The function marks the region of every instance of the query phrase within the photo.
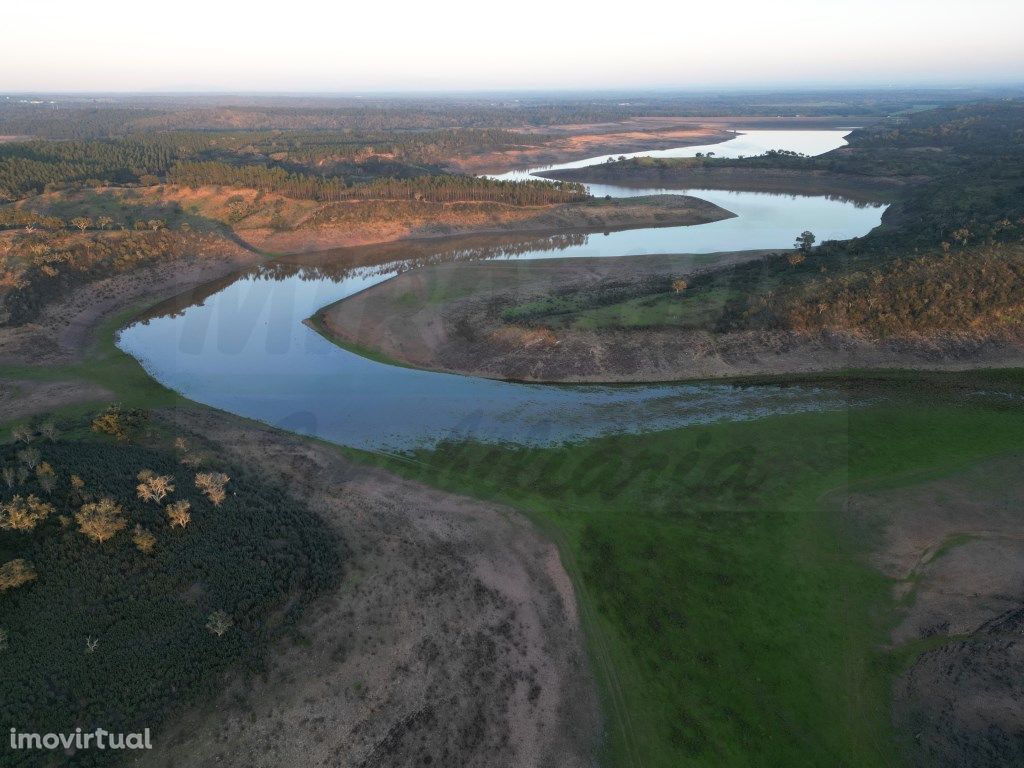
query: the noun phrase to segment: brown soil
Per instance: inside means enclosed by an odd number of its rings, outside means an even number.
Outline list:
[[[188,766],[482,766],[591,766],[599,736],[597,700],[577,623],[573,591],[555,550],[516,511],[441,492],[347,460],[335,449],[207,410],[183,409],[161,415],[176,432],[201,434],[233,458],[282,481],[335,528],[346,542],[347,571],[340,589],[311,605],[297,630],[302,642],[285,641],[271,654],[268,672],[259,679],[232,679],[214,704],[190,710],[157,739],[156,747],[136,764],[148,766]]]
[[[135,219],[163,219],[173,230],[186,223],[193,231],[230,233],[249,247],[270,253],[305,253],[405,239],[430,238],[465,233],[551,233],[569,231],[604,231],[616,229],[705,223],[730,215],[707,201],[670,195],[620,200],[599,199],[580,203],[554,205],[518,206],[492,202],[447,202],[388,200],[358,200],[330,203],[293,199],[273,194],[259,195],[253,190],[208,186],[195,189],[167,184],[142,188],[107,187],[93,190],[50,192],[25,201],[19,205],[38,213],[60,213],[66,218],[69,210],[94,218],[107,212],[112,201]],[[276,216],[283,226],[271,227],[271,219]]]
[[[774,117],[719,116],[687,119],[683,125],[679,117],[638,117],[610,123],[553,126],[522,131],[527,138],[532,133],[554,134],[554,138],[543,144],[514,151],[498,152],[456,158],[449,162],[450,169],[470,173],[501,173],[512,169],[561,163],[606,154],[718,143],[734,138],[736,130],[753,129],[829,129],[846,128],[863,123],[863,118],[837,117]]]
[[[920,653],[897,678],[894,687],[894,725],[910,737],[906,745],[911,764],[919,766],[1024,765],[1024,655],[1024,503],[1023,458],[1016,456],[987,462],[940,479],[891,490],[854,494],[847,501],[845,514],[853,523],[881,529],[884,535],[872,562],[893,581],[895,596],[905,607],[892,633],[893,646],[926,642],[933,647]]]
[[[1012,365],[1024,362],[1024,346],[1009,342],[990,342],[954,337],[879,343],[850,334],[822,333],[816,335],[776,332],[715,333],[706,329],[659,328],[578,330],[546,329],[545,343],[525,343],[537,329],[509,325],[501,314],[508,307],[554,296],[569,296],[582,291],[612,291],[661,275],[681,276],[758,257],[765,252],[739,252],[706,257],[678,256],[445,264],[409,272],[322,310],[315,318],[319,325],[341,343],[375,351],[393,360],[413,366],[500,379],[559,382],[640,382],[869,368],[961,369]]]

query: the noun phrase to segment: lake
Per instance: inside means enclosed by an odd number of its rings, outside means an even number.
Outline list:
[[[844,395],[814,387],[742,386],[710,383],[622,386],[560,386],[521,384],[410,369],[379,363],[340,348],[301,323],[318,309],[424,262],[452,258],[450,243],[416,244],[416,260],[403,261],[401,242],[388,247],[384,264],[332,270],[313,264],[280,268],[270,265],[240,274],[232,282],[218,284],[203,300],[134,323],[120,333],[118,347],[137,358],[153,378],[193,400],[290,430],[362,449],[397,451],[463,438],[542,445],[619,432],[640,432],[727,419],[753,419],[772,414],[847,407]],[[594,185],[595,195],[693,194],[735,212],[737,217],[698,226],[653,228],[547,240],[535,248],[529,243],[459,250],[457,259],[496,258],[518,259],[596,257],[790,247],[797,233],[808,228],[822,239],[844,239],[864,234],[879,224],[884,207],[822,197],[702,190],[644,190]],[[753,131],[721,144],[628,155],[704,152],[750,154],[782,148],[814,155],[843,144],[844,131]],[[575,167],[604,161],[605,156],[558,167]]]

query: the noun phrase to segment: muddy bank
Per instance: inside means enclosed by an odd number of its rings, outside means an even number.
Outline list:
[[[442,264],[410,272],[319,311],[312,320],[316,328],[343,345],[415,367],[493,378],[545,382],[643,382],[828,371],[855,368],[961,369],[1013,365],[1024,362],[1024,344],[966,339],[959,336],[892,340],[881,344],[857,335],[826,332],[811,335],[782,331],[717,333],[712,330],[671,327],[615,328],[552,328],[537,324],[517,325],[503,317],[508,309],[556,298],[569,301],[583,294],[628,295],[646,282],[684,278],[706,270],[764,256],[763,250],[703,256],[634,257],[491,263]]]
[[[200,435],[217,449],[281,482],[335,528],[345,542],[348,568],[339,591],[315,602],[301,619],[294,639],[284,641],[270,655],[269,669],[258,679],[232,679],[214,703],[188,712],[156,739],[156,748],[138,760],[142,766],[179,766],[183,754],[193,766],[245,766],[318,765],[379,766],[416,765],[585,767],[592,765],[600,734],[597,698],[584,651],[572,587],[555,550],[515,511],[438,491],[346,459],[336,449],[204,409],[180,409],[157,416],[173,432]]]
[[[237,234],[253,247],[269,252],[296,254],[400,240],[431,238],[473,233],[541,235],[569,232],[594,232],[660,226],[675,226],[706,223],[733,215],[704,200],[676,195],[660,195],[630,199],[594,199],[578,203],[544,206],[515,206],[498,203],[459,202],[455,203],[436,203],[424,201],[390,201],[374,206],[362,202],[340,203],[325,206],[298,222],[290,229],[278,231],[267,228],[237,228]]]
[[[76,285],[63,299],[47,304],[33,320],[22,325],[0,327],[0,365],[63,364],[80,360],[87,337],[101,322],[130,306],[150,304],[225,277],[262,259],[257,253],[225,240],[217,254],[148,265],[102,279]],[[407,245],[399,242],[405,231],[376,231],[369,241],[383,248],[415,251],[417,242],[425,242],[454,233],[492,237],[497,234],[521,237],[614,231],[624,229],[700,224],[732,217],[732,213],[704,200],[687,196],[665,195],[626,199],[596,200],[559,206],[532,208],[501,206],[511,211],[512,220],[480,214],[457,225],[440,223],[424,213],[424,224],[413,231]],[[286,248],[294,254],[327,250],[341,241],[362,244],[368,232],[327,227],[276,233],[271,241],[250,237],[251,231],[241,230],[246,239]],[[423,203],[433,210],[438,204]]]
[[[707,166],[681,167],[638,166],[631,164],[606,163],[584,168],[545,172],[538,175],[555,180],[597,183],[639,188],[676,189],[716,189],[802,195],[832,195],[867,202],[889,202],[913,180],[882,177],[866,177],[822,171],[803,171]]]

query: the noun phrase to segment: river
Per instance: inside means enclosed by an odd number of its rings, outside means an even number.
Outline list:
[[[301,323],[318,309],[428,260],[420,243],[415,263],[390,257],[386,264],[334,271],[317,266],[250,270],[211,291],[202,301],[135,322],[119,334],[118,347],[137,358],[153,378],[193,400],[286,429],[362,449],[394,451],[429,446],[446,439],[473,439],[543,445],[612,433],[648,431],[725,419],[742,420],[783,413],[846,407],[847,399],[835,391],[803,386],[740,387],[717,383],[622,386],[556,386],[513,383],[409,369],[380,363],[337,347]],[[860,236],[879,224],[884,207],[822,197],[705,190],[654,190],[592,185],[594,195],[694,194],[732,211],[737,217],[703,225],[642,229],[570,238],[536,247],[524,245],[479,250],[479,257],[512,259],[594,257],[673,253],[709,253],[742,249],[790,247],[796,234],[807,228],[826,240]],[[689,156],[711,150],[719,156],[753,155],[775,148],[817,154],[842,145],[845,131],[751,131],[725,143],[627,155]],[[578,167],[606,160],[604,156],[557,167]],[[444,242],[436,244],[437,259],[449,258]],[[512,172],[511,179],[550,167]],[[473,249],[459,251],[458,258],[475,258]]]

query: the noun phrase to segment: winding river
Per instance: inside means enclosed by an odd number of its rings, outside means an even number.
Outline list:
[[[458,437],[536,445],[565,442],[603,434],[646,431],[726,419],[751,419],[773,414],[843,407],[848,403],[840,393],[811,387],[737,387],[727,384],[705,383],[629,386],[559,386],[512,383],[402,368],[380,363],[337,347],[301,323],[318,309],[422,263],[447,259],[500,258],[515,259],[597,257],[672,253],[704,254],[731,250],[790,247],[796,234],[808,228],[822,239],[844,239],[861,235],[878,225],[885,206],[867,205],[832,198],[707,190],[662,190],[590,185],[594,195],[693,194],[738,214],[733,218],[698,226],[654,228],[517,243],[498,237],[493,245],[452,250],[450,243],[408,245],[417,257],[402,258],[401,242],[381,251],[389,257],[366,267],[328,268],[329,260],[252,269],[212,288],[203,300],[140,320],[120,332],[118,347],[137,358],[153,378],[193,400],[280,427],[354,447],[373,450],[404,450]],[[724,143],[626,155],[690,156],[711,150],[718,156],[752,155],[779,148],[815,155],[843,145],[845,131],[750,131]],[[549,167],[503,174],[501,178],[522,178]],[[577,167],[605,161],[604,156],[557,167]]]

